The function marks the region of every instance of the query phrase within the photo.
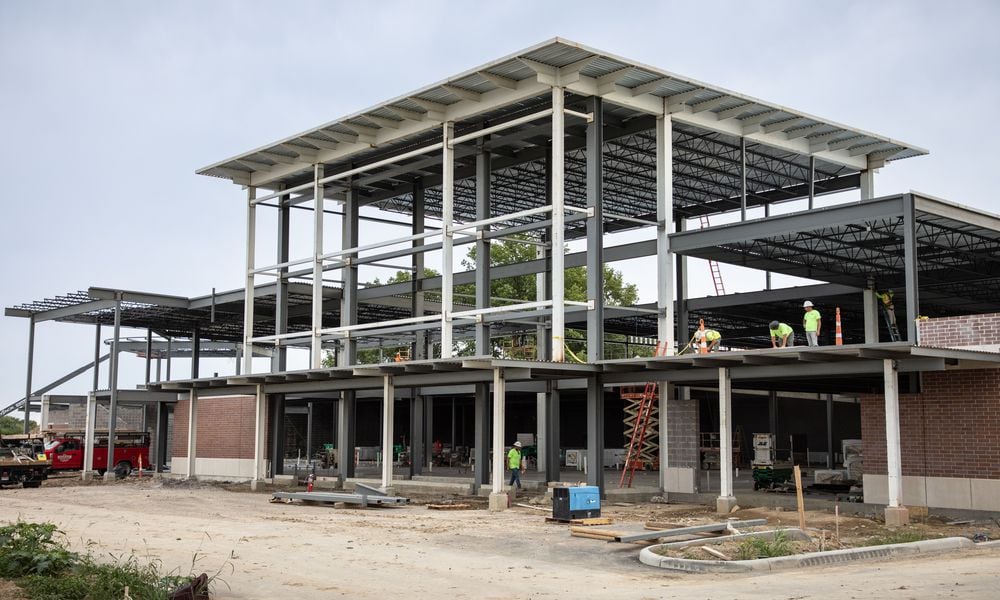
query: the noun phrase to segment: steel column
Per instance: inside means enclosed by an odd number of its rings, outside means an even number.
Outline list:
[[[587,424],[587,445],[586,449],[587,465],[587,479],[588,485],[600,487],[602,496],[604,493],[604,480],[603,457],[605,442],[604,434],[605,414],[605,398],[603,384],[597,375],[587,378],[586,420]]]
[[[393,452],[394,430],[395,388],[392,375],[384,375],[383,380],[383,402],[382,443],[382,466],[381,485],[383,489],[387,490],[391,487],[393,478]]]
[[[906,309],[907,316],[906,333],[906,340],[911,343],[915,343],[917,338],[917,319],[919,315],[919,285],[918,256],[916,234],[916,220],[913,196],[906,193],[903,197],[904,261],[905,275]]]
[[[860,189],[861,201],[875,199],[874,178],[874,170],[869,168],[860,172]]]
[[[413,388],[410,404],[409,418],[410,424],[410,465],[409,472],[410,476],[421,475],[426,458],[426,451],[427,445],[424,433],[425,420],[424,415],[424,397],[418,394],[419,388]]]
[[[434,408],[435,400],[433,396],[428,396],[425,400],[425,417],[428,445],[432,449],[428,454],[428,460],[427,465],[430,470],[432,470],[433,464],[433,448],[432,444],[438,440],[434,435]]]
[[[256,188],[250,185],[247,189],[247,209],[245,263],[244,324],[243,347],[243,372],[248,375],[253,372],[252,359],[252,339],[254,335],[254,293],[255,277],[254,273],[255,265],[256,225],[256,205],[254,201],[256,196]],[[168,381],[170,378],[170,365],[168,352]]]
[[[148,385],[151,380],[151,375],[152,333],[152,329],[147,329],[145,356],[145,384]]]
[[[343,259],[349,262],[343,269],[343,286],[341,302],[341,311],[340,326],[356,325],[358,321],[358,266],[350,259],[357,258],[357,253],[344,254]],[[359,238],[359,200],[352,184],[347,193],[344,205],[344,213],[342,217],[342,249],[357,248]],[[357,343],[354,337],[347,337],[342,342],[342,350],[339,355],[340,366],[350,366],[356,363],[356,353]],[[353,459],[351,463],[353,470]]]
[[[552,214],[551,239],[552,277],[551,360],[562,363],[565,359],[564,339],[565,335],[565,274],[564,270],[565,256],[564,242],[565,228],[565,199],[564,110],[565,94],[563,88],[556,87],[552,88],[552,160],[551,165],[552,187],[551,198]]]
[[[157,402],[157,433],[156,472],[160,472],[165,468],[168,456],[167,451],[169,423],[169,405],[164,402]]]
[[[36,325],[34,316],[29,318],[29,331],[27,361],[26,379],[23,432],[26,434],[30,433],[30,421],[32,386],[33,361],[35,326]],[[95,367],[96,369],[100,361],[95,360]]]
[[[816,160],[814,155],[810,155],[809,160],[809,171],[808,194],[808,209],[811,210],[814,208],[815,191],[815,164]]]
[[[473,443],[475,447],[473,490],[477,495],[482,486],[490,482],[490,474],[489,451],[491,436],[490,390],[488,383],[476,383],[475,387],[474,406],[474,436]]]
[[[422,289],[422,283],[425,273],[425,258],[423,249],[424,243],[424,238],[412,240],[412,247],[417,250],[411,255],[411,262],[413,269],[413,279],[411,299],[412,316],[417,317],[424,316],[425,308],[425,294]],[[422,183],[419,179],[415,183],[412,195],[412,235],[421,236],[425,231],[425,198]],[[415,360],[422,360],[427,358],[427,335],[425,330],[419,328],[415,333],[415,342],[411,354]]]
[[[261,481],[266,478],[266,425],[267,397],[264,392],[263,385],[256,385],[255,404],[254,456],[253,477],[254,481]]]
[[[99,387],[100,364],[101,338],[101,323],[96,323],[95,331],[94,354],[94,369],[92,385],[92,391],[96,391]]]
[[[453,303],[453,265],[454,185],[454,150],[450,143],[454,135],[454,124],[449,122],[443,125],[442,173],[442,282],[441,315],[441,341],[440,358],[450,358],[453,354],[453,335],[451,314]]]
[[[669,467],[669,458],[668,445],[670,441],[668,435],[668,403],[676,391],[675,386],[667,381],[660,381],[657,386],[658,394],[658,424],[657,428],[659,449],[659,487],[666,499],[669,485],[668,477]]]
[[[688,300],[689,296],[688,279],[688,258],[680,254],[677,258],[676,271],[676,299],[677,313],[676,338],[679,347],[682,347],[691,336],[689,329],[689,313]],[[686,227],[686,219],[682,218],[676,221],[677,232],[685,231]]]
[[[113,469],[115,465],[114,457],[118,400],[119,362],[120,354],[121,294],[116,292],[116,297],[114,313],[114,329],[111,356],[110,370],[111,376],[109,413],[108,418],[108,443],[106,480],[114,477]]]
[[[285,398],[284,394],[272,394],[270,397],[270,407],[271,415],[270,422],[271,444],[271,470],[272,476],[276,475],[280,475],[284,473],[284,440],[285,418]]]
[[[312,441],[313,429],[313,421],[314,403],[310,401],[307,404],[306,450],[306,455],[307,465],[310,464],[313,455],[312,450],[313,445]]]
[[[489,138],[481,138],[476,159],[476,220],[490,219],[492,215],[491,208],[490,169],[491,154],[484,149],[484,144]],[[490,256],[491,242],[483,236],[478,236],[475,244],[476,252],[476,280],[475,303],[477,309],[489,308],[491,304]],[[492,356],[492,350],[490,326],[486,320],[478,320],[475,327],[475,353],[480,356]],[[476,228],[480,233],[491,229],[488,224]]]
[[[311,369],[318,369],[322,367],[322,334],[323,324],[322,320],[323,310],[323,262],[324,202],[324,188],[321,182],[324,176],[324,166],[321,162],[314,165],[314,182],[313,195],[314,203],[313,244],[314,248],[312,282],[312,308]]]
[[[587,254],[587,269],[586,273],[587,299],[594,304],[587,314],[587,362],[595,362],[604,359],[604,271],[603,248],[603,102],[600,97],[594,96],[588,99],[588,109],[593,118],[586,128],[586,196],[587,208],[593,212],[586,220]],[[554,305],[552,310],[561,312],[563,308]]]
[[[549,390],[546,394],[546,454],[545,465],[546,481],[561,481],[561,463],[560,458],[561,450],[560,413],[561,393],[557,386],[557,382],[548,382]]]
[[[732,396],[730,372],[728,368],[720,368],[718,372],[719,376],[719,409],[720,431],[720,498],[733,498],[732,429]]]
[[[833,394],[826,394],[826,415],[827,437],[827,458],[826,465],[827,469],[833,469],[833,456],[834,450],[833,441],[834,437],[833,432]]]
[[[85,432],[85,438],[84,459],[82,477],[85,480],[90,479],[94,470],[93,465],[93,452],[95,444],[96,414],[96,392],[91,392],[87,397]]]
[[[187,438],[187,455],[186,460],[187,464],[186,479],[196,479],[197,433],[197,405],[198,401],[197,390],[193,389],[189,393],[189,408]]]
[[[277,268],[275,284],[275,317],[274,334],[279,335],[288,334],[288,266]],[[290,197],[286,195],[278,198],[277,238],[276,243],[277,251],[276,256],[277,264],[287,263],[290,259],[289,251],[290,233]],[[287,346],[279,340],[275,347],[271,359],[271,372],[281,372],[287,370]],[[253,347],[243,348],[252,357]]]
[[[879,319],[878,302],[875,289],[870,288],[862,291],[863,299],[864,333],[864,339],[866,344],[875,343],[879,343]]]
[[[497,494],[502,493],[504,488],[504,463],[506,458],[505,451],[505,402],[506,386],[504,370],[497,367],[494,371],[493,393],[492,470],[492,493]]]
[[[169,381],[171,380],[172,352],[172,338],[167,336],[167,347],[166,370],[166,380]],[[96,391],[96,384],[95,389]]]
[[[902,493],[901,455],[900,438],[898,378],[896,362],[887,358],[883,363],[885,411],[887,454],[888,495],[888,506],[892,508],[899,507]]]
[[[192,334],[192,346],[191,369],[191,378],[196,379],[200,377],[200,346],[201,338],[199,325],[195,323]]]
[[[356,405],[356,392],[352,390],[343,391],[338,406],[338,433],[337,437],[338,463],[338,480],[342,487],[348,478],[355,476],[355,467],[354,458],[356,425],[355,421]]]
[[[741,217],[740,221],[745,221],[747,214],[747,165],[746,138],[741,136],[740,139],[740,164],[741,182],[740,186],[741,194],[741,206],[740,211]]]
[[[656,152],[657,238],[657,328],[658,342],[666,342],[668,355],[675,352],[674,322],[674,256],[670,249],[669,235],[674,229],[673,213],[672,150],[672,123],[669,113],[656,119]]]

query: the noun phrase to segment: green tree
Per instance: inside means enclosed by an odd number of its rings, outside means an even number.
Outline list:
[[[0,435],[10,435],[23,433],[24,421],[8,415],[0,417]],[[38,429],[38,427],[35,421],[29,421],[30,430],[34,431]]]

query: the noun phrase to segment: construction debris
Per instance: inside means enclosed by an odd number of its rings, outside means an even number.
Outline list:
[[[658,539],[710,532],[717,532],[726,531],[731,528],[740,527],[751,527],[765,525],[767,519],[754,519],[743,521],[730,521],[722,523],[716,523],[669,529],[639,533],[634,533],[615,537],[614,541],[619,542],[626,542],[645,541]]]
[[[453,503],[449,504],[429,504],[425,506],[431,510],[468,510],[472,508],[471,504],[461,503]]]
[[[409,498],[391,496],[387,495],[385,491],[358,483],[355,486],[356,493],[310,492],[273,492],[271,502],[282,501],[289,502],[296,500],[312,503],[334,504],[335,506],[339,503],[359,505],[363,508],[373,505],[377,506],[390,505],[397,505],[409,503]]]

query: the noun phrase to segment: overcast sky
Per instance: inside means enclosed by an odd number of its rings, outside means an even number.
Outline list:
[[[244,194],[230,183],[193,174],[197,168],[356,111],[558,35],[592,47],[927,148],[932,155],[888,165],[875,180],[878,196],[914,189],[996,213],[1000,174],[995,158],[1000,126],[993,112],[1000,106],[1000,2],[495,2],[134,2],[0,1],[0,170],[5,189],[0,229],[0,305],[7,306],[99,285],[189,296],[242,286]],[[90,360],[93,350],[92,327],[44,322],[37,330],[34,389]],[[0,407],[23,396],[28,326],[25,319],[0,318]],[[121,384],[134,387],[141,377],[141,360],[126,356]],[[84,393],[91,385],[87,374],[60,388],[62,393]],[[232,368],[220,359],[203,367],[203,374]],[[642,287],[642,300],[654,300],[655,290]],[[710,279],[692,285],[707,294]]]

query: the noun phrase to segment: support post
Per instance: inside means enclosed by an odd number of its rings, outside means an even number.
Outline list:
[[[810,155],[809,160],[809,171],[808,194],[808,209],[811,210],[814,208],[815,194],[815,162],[816,160],[814,155]]]
[[[593,213],[586,219],[587,253],[587,266],[586,275],[587,299],[594,304],[587,313],[587,361],[591,363],[604,359],[604,279],[603,236],[603,101],[599,96],[593,96],[588,99],[588,108],[593,117],[586,130],[586,196],[587,208]],[[553,306],[554,310],[562,311],[562,307]]]
[[[562,363],[565,359],[564,339],[565,335],[565,251],[564,247],[565,217],[564,204],[565,186],[564,123],[565,119],[564,108],[565,96],[563,87],[552,87],[552,148],[551,171],[552,182],[551,201],[552,211],[551,240],[552,274],[551,360]]]
[[[275,296],[274,331],[275,335],[282,335],[288,333],[288,267],[279,267],[277,271]],[[290,208],[289,204],[290,196],[278,196],[278,211],[276,244],[277,250],[276,256],[277,264],[287,263],[290,259]],[[271,372],[283,372],[287,370],[287,348],[285,340],[277,340],[271,358]],[[244,345],[244,351],[252,358],[253,350],[252,344],[249,348]]]
[[[874,170],[870,168],[860,171],[860,193],[862,201],[869,200],[875,198],[874,179]]]
[[[747,163],[746,142],[746,138],[741,136],[740,139],[740,158],[741,164],[740,168],[741,178],[740,191],[741,189],[741,207],[740,211],[741,217],[740,221],[746,221],[747,213]]]
[[[355,473],[354,453],[355,449],[355,430],[356,392],[351,390],[343,391],[338,408],[338,438],[337,442],[338,458],[338,478],[340,486],[343,487],[347,478],[354,477]]]
[[[669,442],[668,431],[668,403],[676,391],[675,386],[667,381],[660,381],[657,386],[658,394],[658,428],[657,426],[659,450],[659,486],[664,498],[668,498],[668,490],[669,486],[668,475],[670,465],[668,447]]]
[[[36,322],[33,315],[29,320],[29,331],[27,361],[25,394],[24,413],[23,433],[27,434],[30,433],[30,422],[32,386],[34,340]],[[95,369],[98,365],[100,360],[95,360]]]
[[[245,275],[244,320],[243,351],[243,373],[248,375],[252,373],[252,339],[254,335],[254,302],[256,226],[256,205],[254,201],[256,197],[256,188],[250,185],[247,189],[247,215],[246,224]],[[170,361],[168,353],[168,381],[170,378]]]
[[[604,495],[604,477],[603,458],[605,442],[604,435],[604,426],[605,398],[603,384],[598,375],[587,378],[587,479],[588,485],[597,486]]]
[[[197,475],[196,470],[197,444],[197,417],[198,399],[197,390],[191,389],[189,395],[189,402],[187,450],[186,463],[187,461],[186,479],[191,480],[196,479]]]
[[[833,469],[833,458],[834,448],[833,441],[834,437],[833,432],[833,394],[826,394],[826,416],[827,438],[827,456],[826,465],[827,469]]]
[[[504,492],[504,477],[505,473],[504,464],[506,457],[504,450],[505,420],[505,375],[502,368],[495,368],[494,372],[493,395],[492,476],[492,485],[489,500],[489,510],[494,511],[501,511],[508,508],[508,496]]]
[[[865,344],[879,343],[878,300],[876,296],[876,291],[872,286],[862,291],[863,297],[864,334]]]
[[[719,409],[720,431],[720,495],[717,499],[717,513],[721,515],[728,515],[736,504],[736,499],[733,493],[732,433],[731,375],[728,368],[719,368]]]
[[[673,254],[670,250],[669,235],[674,229],[673,215],[672,150],[672,123],[669,113],[656,119],[656,182],[657,204],[657,288],[658,342],[666,342],[667,354],[672,355],[675,347],[674,326],[674,283]]]
[[[483,485],[490,483],[490,472],[489,453],[491,434],[490,392],[488,383],[476,383],[475,387],[474,410],[474,449],[475,453],[473,475],[474,475],[473,488],[474,494],[479,494]]]
[[[262,485],[266,476],[266,461],[265,457],[266,447],[266,421],[267,399],[263,389],[263,385],[258,384],[256,387],[255,408],[254,451],[253,477],[251,484],[251,489],[255,490]]]
[[[885,519],[887,527],[894,527],[908,524],[909,520],[908,509],[901,505],[902,486],[899,410],[899,396],[898,375],[896,361],[887,358],[883,363],[887,455],[888,505],[885,510]]]
[[[419,388],[411,388],[412,395],[410,403],[409,419],[410,423],[410,464],[409,473],[411,477],[423,474],[427,444],[424,432],[424,398],[419,392]]]
[[[425,400],[425,417],[428,445],[431,449],[428,453],[428,458],[427,465],[430,470],[433,470],[433,443],[439,439],[434,436],[434,408],[435,400],[433,396],[428,396]]]
[[[270,406],[271,460],[271,472],[273,476],[280,475],[284,473],[284,440],[285,418],[285,396],[282,394],[274,394],[270,396]]]
[[[171,380],[172,352],[172,337],[167,336],[167,347],[166,370],[166,380],[169,381]],[[95,390],[97,389],[95,384]]]
[[[323,291],[323,258],[324,198],[324,187],[321,181],[324,176],[324,166],[321,162],[314,165],[314,216],[313,245],[314,249],[312,283],[312,308],[311,369],[318,369],[322,367]]]
[[[121,309],[121,293],[116,293],[114,316],[114,329],[111,356],[110,373],[111,382],[108,421],[108,433],[107,470],[105,474],[105,480],[113,480],[115,476],[114,470],[115,464],[115,443],[117,419],[120,343]]]
[[[422,283],[425,273],[425,257],[422,249],[413,253],[411,257],[413,272],[412,298],[411,300],[412,316],[417,317],[424,316],[425,310],[425,294],[422,290]],[[425,199],[422,181],[418,179],[414,184],[413,192],[412,233],[415,237],[425,232]],[[415,333],[415,342],[411,354],[415,360],[422,360],[428,358],[427,347],[427,334],[425,329],[418,329]],[[424,247],[424,240],[421,238],[412,240],[412,247],[417,249]]]
[[[84,456],[82,478],[85,482],[92,479],[94,474],[93,457],[95,442],[96,416],[96,391],[92,391],[87,397],[84,449]]]
[[[349,263],[343,268],[343,288],[342,293],[340,326],[358,325],[358,267],[353,259],[357,258],[357,253],[347,253],[342,258]],[[352,184],[347,192],[343,207],[342,226],[342,250],[359,247],[359,200]],[[339,354],[340,366],[350,366],[356,363],[356,353],[357,343],[354,337],[347,337],[342,342],[341,350]]]
[[[545,464],[546,482],[561,481],[561,464],[560,457],[561,451],[560,412],[561,394],[557,381],[547,383],[548,389],[546,396],[546,454]]]
[[[94,368],[92,386],[92,391],[99,390],[100,363],[101,343],[101,324],[97,322],[95,328],[94,355]]]
[[[152,352],[152,330],[147,328],[146,344],[145,351],[145,383],[147,387],[151,380]]]
[[[382,468],[381,485],[382,489],[388,492],[392,486],[393,476],[393,453],[394,429],[395,387],[392,375],[384,375],[383,380],[383,412],[382,435]]]
[[[169,405],[164,402],[157,402],[157,440],[155,461],[156,463],[154,472],[162,472],[166,465],[168,456],[167,452],[168,436],[169,412]]]
[[[313,430],[314,402],[311,401],[307,403],[307,415],[306,438],[306,462],[307,466],[311,463],[313,455],[312,448],[313,450]]]
[[[912,344],[916,344],[917,336],[917,319],[919,315],[918,255],[917,250],[915,208],[912,194],[904,194],[903,199],[904,256],[905,278],[906,306],[907,321],[906,328],[906,340]]]
[[[491,155],[482,147],[487,138],[480,138],[480,143],[476,158],[476,220],[482,220],[491,218],[490,178],[491,174]],[[477,309],[489,308],[491,304],[490,254],[491,244],[485,237],[479,236],[475,244],[476,252],[476,278],[475,305]],[[491,328],[484,319],[475,324],[475,353],[480,356],[492,356]],[[477,231],[484,232],[489,230],[489,225],[477,226]]]
[[[679,255],[676,262],[676,282],[677,312],[676,339],[678,347],[683,347],[691,336],[689,329],[689,313],[687,301],[689,297],[688,286],[688,261],[686,256]],[[686,231],[686,220],[682,218],[676,221],[676,232]]]
[[[200,326],[196,323],[194,326],[192,334],[192,346],[191,369],[191,378],[196,379],[200,377],[200,343],[201,339],[200,332]]]
[[[454,150],[451,146],[451,140],[454,136],[454,124],[449,122],[443,125],[442,176],[442,278],[441,317],[441,358],[451,358],[453,354],[453,334],[451,313],[453,304],[453,245],[454,205]]]

